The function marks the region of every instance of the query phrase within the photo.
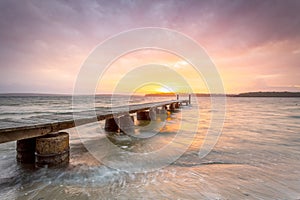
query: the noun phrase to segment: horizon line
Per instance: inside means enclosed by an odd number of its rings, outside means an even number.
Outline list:
[[[289,91],[248,91],[250,92],[231,93],[197,93],[199,92],[193,93],[176,93],[170,92],[166,93],[162,92],[158,93],[147,93],[135,94],[131,96],[136,96],[155,95],[185,95],[192,94],[211,95],[236,95],[248,93],[300,93],[300,90],[299,92]],[[32,95],[37,96],[35,95],[46,96],[70,96],[74,95],[74,94],[66,93],[54,93],[34,92],[5,92],[1,93],[0,91],[0,95],[3,96],[8,95],[6,96],[13,95],[21,95],[28,96]],[[130,95],[130,93],[115,93],[117,94],[109,93],[97,93],[93,95]],[[91,95],[89,94],[76,94],[77,95]]]

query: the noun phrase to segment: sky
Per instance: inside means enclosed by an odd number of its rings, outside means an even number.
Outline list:
[[[128,0],[112,1],[56,0],[51,1],[31,0],[0,0],[0,93],[32,92],[37,93],[55,93],[72,94],[77,77],[82,65],[96,46],[107,39],[121,32],[137,28],[150,27],[158,27],[171,29],[183,33],[197,42],[206,52],[217,68],[223,81],[224,88],[227,93],[236,93],[252,91],[300,91],[300,0],[213,0],[209,1],[193,0],[150,0]],[[147,64],[147,60],[167,67],[187,80],[187,84],[192,86],[195,92],[207,92],[204,82],[193,72],[193,68],[180,58],[165,52],[151,51],[147,50],[122,57],[115,61],[100,81],[96,92],[110,93],[117,87],[119,82],[134,66]],[[135,89],[143,92],[168,91],[183,92],[176,86],[166,84],[173,79],[165,75],[165,85],[154,84],[151,91],[151,85],[137,85]],[[141,76],[148,76],[142,70],[138,70]],[[135,83],[127,82],[128,86]]]

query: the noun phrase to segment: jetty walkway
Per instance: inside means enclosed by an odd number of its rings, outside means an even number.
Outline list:
[[[76,126],[83,125],[95,122],[95,117],[89,118],[76,119],[76,124],[74,119],[66,120],[57,122],[41,124],[22,126],[13,127],[9,128],[0,128],[0,143],[2,143],[19,140],[42,136],[50,133],[55,132],[66,129],[72,128]],[[117,116],[121,116],[127,113],[131,114],[151,109],[152,108],[157,108],[165,106],[169,107],[166,109],[172,109],[172,104],[174,107],[176,103],[189,105],[189,100],[173,100],[171,101],[156,102],[152,103],[138,104],[126,106],[115,107],[109,110],[105,110],[100,113],[96,110],[96,117],[98,121],[109,119]]]
[[[134,117],[136,113],[136,120],[155,120],[155,116],[153,119],[153,114],[166,113],[167,109],[171,111],[177,109],[181,106],[191,104],[191,95],[188,100],[179,100],[178,95],[176,100],[147,103],[116,107],[100,111],[95,109],[93,118],[91,113],[84,115],[78,115],[74,118],[69,116],[69,120],[63,117],[59,119],[59,115],[52,116],[54,122],[48,123],[44,123],[28,124],[24,126],[20,126],[4,127],[0,128],[0,143],[4,143],[13,141],[17,141],[17,160],[21,163],[35,163],[39,166],[47,166],[65,164],[69,162],[69,134],[65,132],[60,132],[60,131],[78,126],[96,122],[97,121],[105,120],[105,130],[109,132],[121,132],[126,135],[126,129],[133,127]],[[77,117],[79,116],[90,116],[88,117]]]

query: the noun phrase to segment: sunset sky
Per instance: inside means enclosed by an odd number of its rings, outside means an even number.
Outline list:
[[[300,0],[229,0],[208,1],[194,0],[137,1],[125,0],[120,1],[74,0],[57,1],[27,0],[0,0],[0,93],[31,92],[72,94],[75,81],[82,64],[96,46],[108,38],[121,32],[136,28],[149,27],[159,27],[172,29],[180,32],[194,39],[199,45],[203,47],[219,71],[227,93],[236,93],[252,91],[300,91]],[[158,63],[171,69],[185,78],[197,92],[208,92],[203,83],[188,64],[180,58],[165,52],[151,51],[143,51],[124,56],[115,62],[99,82],[98,92],[109,93],[118,85],[118,81],[135,66],[152,63]],[[158,85],[154,86],[152,91],[150,86],[145,86],[144,92],[161,92],[169,90]],[[185,91],[175,86],[171,86],[175,92]],[[141,71],[139,76],[147,76]],[[170,77],[164,81],[172,81]]]

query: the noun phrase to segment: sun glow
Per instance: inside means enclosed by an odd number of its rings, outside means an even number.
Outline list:
[[[165,94],[174,93],[174,91],[172,89],[165,86],[164,86],[157,84],[149,83],[149,84],[141,86],[142,87],[137,88],[134,92],[134,94],[160,94],[164,93]]]
[[[181,58],[177,56],[167,52],[156,50],[142,50],[140,51],[131,52],[119,58],[110,65],[99,80],[97,88],[97,93],[109,93],[113,92],[122,93],[150,94],[169,93],[205,93],[207,90],[205,83],[201,76],[201,74],[196,71],[193,66]]]
[[[173,92],[170,88],[162,87],[160,88],[158,88],[157,91],[159,93],[169,93]]]

